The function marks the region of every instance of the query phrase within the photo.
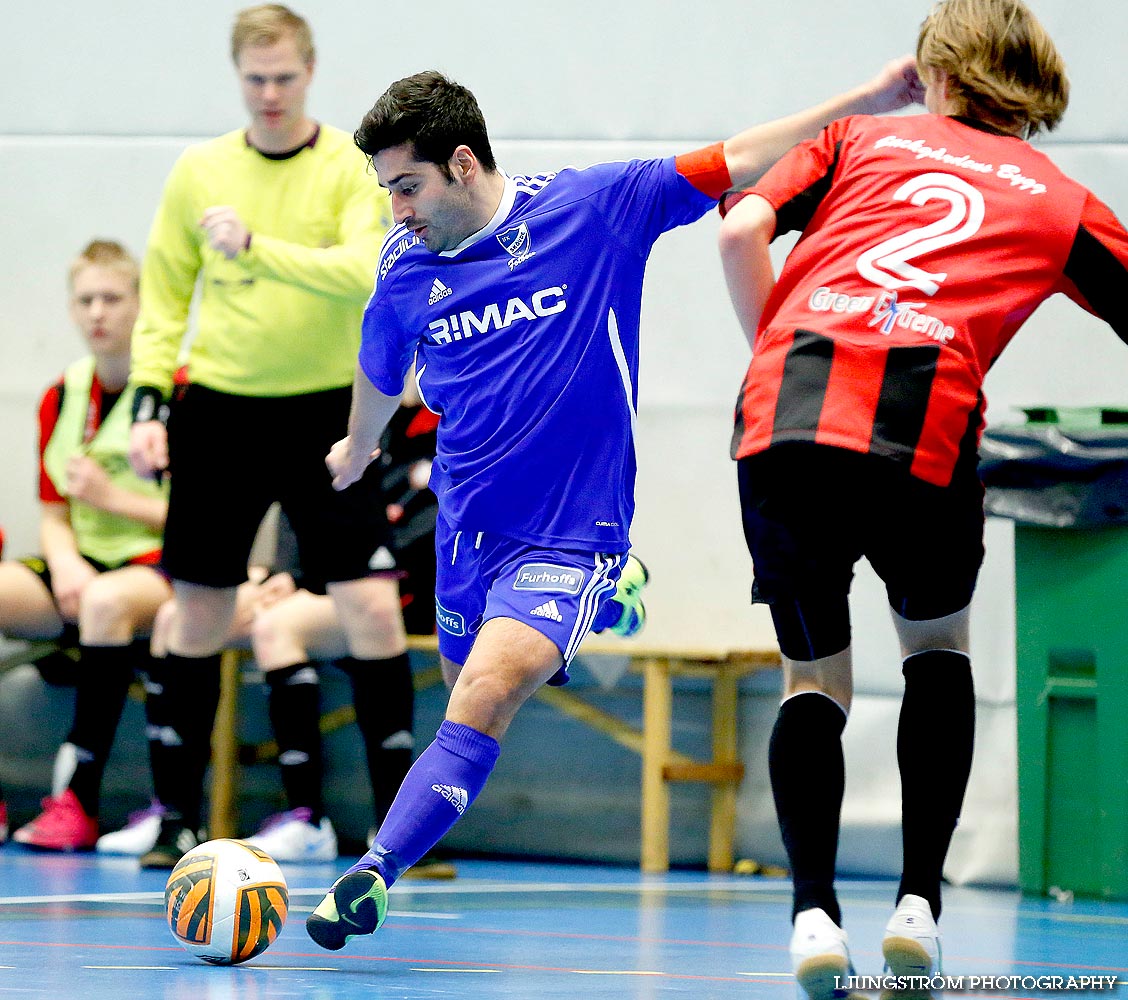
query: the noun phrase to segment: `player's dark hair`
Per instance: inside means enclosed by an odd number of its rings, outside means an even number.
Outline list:
[[[436,71],[424,71],[393,83],[365,116],[354,134],[354,142],[370,158],[384,150],[408,143],[413,144],[415,159],[436,164],[447,178],[451,179],[448,163],[456,148],[462,144],[469,148],[486,171],[493,172],[497,169],[482,112],[472,92]]]

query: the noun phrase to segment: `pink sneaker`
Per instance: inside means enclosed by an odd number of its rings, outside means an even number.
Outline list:
[[[13,833],[13,840],[19,843],[46,850],[63,851],[91,850],[99,837],[97,820],[87,815],[73,792],[68,788],[58,797],[47,797],[42,800],[43,813]]]
[[[0,843],[6,842],[8,835],[9,829],[8,822],[8,813],[6,803],[0,799]]]

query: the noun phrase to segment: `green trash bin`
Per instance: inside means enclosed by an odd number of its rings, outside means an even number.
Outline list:
[[[1128,899],[1128,438],[1127,413],[1119,410],[1039,410],[1027,411],[1027,425],[990,431],[984,436],[982,475],[987,488],[987,511],[1016,519],[1015,548],[1017,707],[1020,884],[1025,893],[1046,894],[1052,889],[1108,899]]]

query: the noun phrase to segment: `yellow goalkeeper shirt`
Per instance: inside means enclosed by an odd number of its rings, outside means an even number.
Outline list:
[[[242,129],[188,148],[170,172],[152,227],[142,270],[141,313],[133,335],[131,383],[170,392],[197,282],[200,286],[197,327],[188,352],[189,380],[223,392],[247,396],[285,396],[351,385],[355,369],[362,312],[371,290],[381,241],[391,221],[388,197],[366,167],[366,159],[345,132],[322,124],[314,142],[284,159],[269,158],[250,146]],[[230,260],[210,247],[199,221],[206,208],[231,205],[252,234],[251,247]]]

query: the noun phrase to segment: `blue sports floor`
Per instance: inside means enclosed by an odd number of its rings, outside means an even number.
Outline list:
[[[381,931],[334,954],[318,950],[304,933],[304,917],[342,866],[286,866],[291,892],[290,920],[270,950],[241,967],[208,967],[182,950],[167,930],[161,907],[165,873],[139,871],[133,861],[84,856],[44,856],[10,844],[0,850],[0,996],[77,1000],[226,1000],[419,998],[641,1000],[666,997],[711,998],[750,997],[790,1000],[796,995],[787,954],[789,895],[785,881],[682,872],[645,877],[632,870],[488,861],[458,862],[459,877],[452,882],[403,881],[392,890],[389,917]],[[1111,976],[1119,985],[1101,995],[1128,999],[1128,904],[1031,900],[1009,891],[948,889],[943,921],[946,975],[1026,977],[1001,990],[968,989],[968,996],[1041,997],[1037,976]],[[844,882],[841,895],[855,963],[860,974],[880,973],[880,935],[891,908],[892,882]]]

